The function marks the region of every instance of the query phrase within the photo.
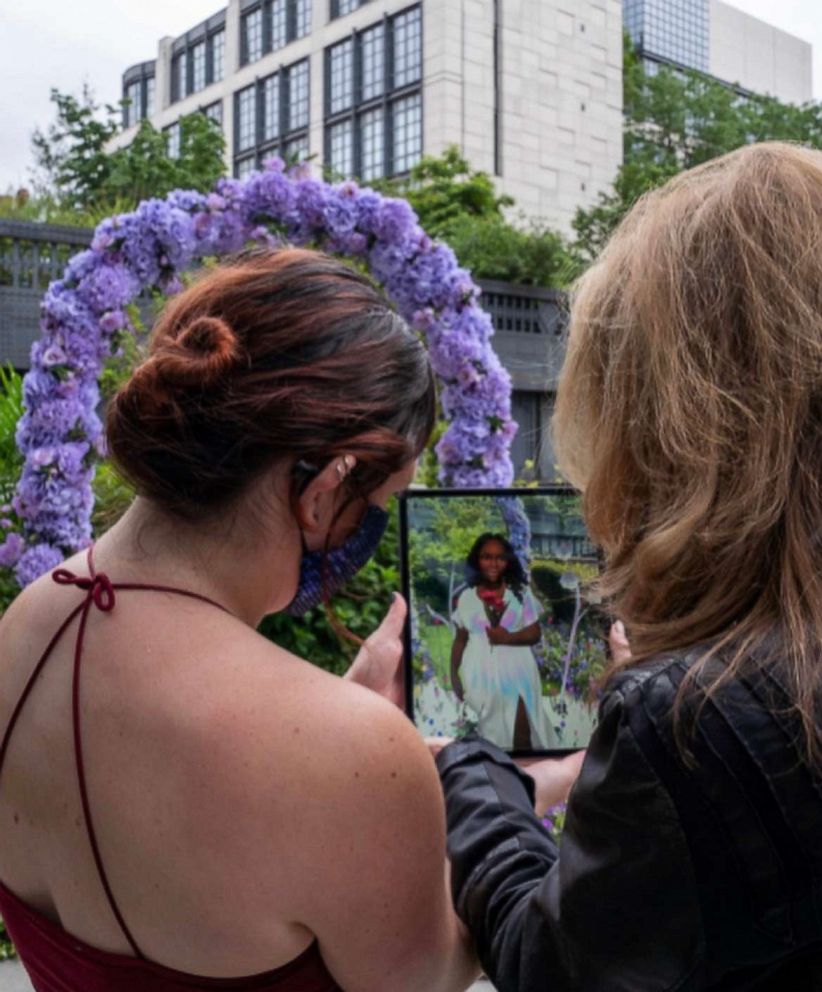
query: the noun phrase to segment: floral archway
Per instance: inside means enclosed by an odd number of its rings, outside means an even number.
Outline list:
[[[406,200],[388,198],[352,182],[333,185],[310,176],[304,168],[288,170],[275,158],[245,180],[222,179],[211,194],[175,190],[164,200],[145,200],[134,212],[110,218],[99,225],[90,247],[70,260],[62,279],[51,283],[42,303],[41,338],[33,345],[31,368],[24,380],[25,412],[18,425],[17,442],[25,461],[11,506],[23,525],[0,542],[0,564],[13,567],[20,586],[26,585],[90,541],[95,464],[106,452],[99,413],[99,378],[105,362],[120,349],[124,336],[133,332],[128,309],[146,289],[170,295],[181,289],[180,274],[196,263],[240,250],[249,242],[309,244],[363,262],[405,318],[427,341],[432,364],[441,384],[441,407],[448,426],[436,447],[442,483],[456,487],[509,485],[513,475],[509,449],[517,426],[511,419],[511,380],[491,346],[492,322],[478,304],[479,290],[448,247],[427,237]]]

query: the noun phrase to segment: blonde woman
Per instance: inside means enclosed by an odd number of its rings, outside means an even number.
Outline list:
[[[786,145],[750,146],[678,177],[637,204],[580,285],[573,305],[568,354],[558,395],[555,434],[565,471],[583,492],[586,523],[608,557],[601,588],[629,633],[632,655],[617,653],[602,703],[599,724],[569,800],[565,833],[557,850],[532,812],[528,781],[504,755],[486,742],[455,742],[437,758],[445,788],[456,907],[476,941],[483,964],[500,992],[543,990],[803,990],[822,987],[822,291],[822,153]],[[563,794],[575,770],[567,762],[531,765],[541,805]]]

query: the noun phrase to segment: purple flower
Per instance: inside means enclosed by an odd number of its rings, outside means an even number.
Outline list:
[[[332,186],[311,176],[308,164],[288,171],[276,157],[244,181],[223,178],[209,195],[177,189],[164,200],[145,200],[131,213],[109,218],[97,226],[91,248],[77,254],[67,265],[63,279],[50,284],[41,307],[41,338],[32,346],[32,363],[23,385],[25,411],[17,426],[16,441],[26,461],[11,504],[24,532],[9,531],[0,549],[21,584],[29,582],[90,541],[91,530],[93,459],[105,456],[97,380],[118,333],[130,328],[125,308],[143,289],[154,288],[170,294],[182,289],[182,271],[206,257],[235,252],[252,240],[274,247],[281,232],[297,244],[323,243],[327,249],[365,260],[400,312],[428,342],[433,367],[445,382],[441,406],[449,425],[438,446],[441,479],[453,485],[506,486],[513,476],[508,449],[516,427],[510,416],[511,381],[489,344],[494,327],[477,304],[478,289],[446,245],[431,242],[406,201],[384,197],[351,181]]]
[[[42,575],[57,567],[64,559],[64,555],[58,549],[47,543],[40,543],[24,551],[17,562],[15,570],[15,575],[20,586],[24,587],[34,581]]]
[[[25,546],[25,542],[21,535],[15,532],[12,532],[7,534],[4,540],[0,545],[0,567],[10,568],[15,566],[18,562]]]

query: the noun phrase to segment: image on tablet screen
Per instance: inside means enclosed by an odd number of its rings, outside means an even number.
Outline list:
[[[404,534],[410,615],[413,720],[424,735],[460,737],[473,730],[509,751],[584,748],[595,726],[597,706],[596,682],[606,663],[602,618],[587,589],[598,570],[597,555],[585,532],[575,493],[520,490],[515,494],[476,493],[444,496],[431,489],[406,496]]]

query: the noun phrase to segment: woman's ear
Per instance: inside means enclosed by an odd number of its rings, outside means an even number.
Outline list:
[[[336,493],[356,464],[356,457],[349,455],[333,457],[305,487],[297,499],[296,508],[297,522],[310,544],[309,535],[324,537],[333,522],[336,510]]]

